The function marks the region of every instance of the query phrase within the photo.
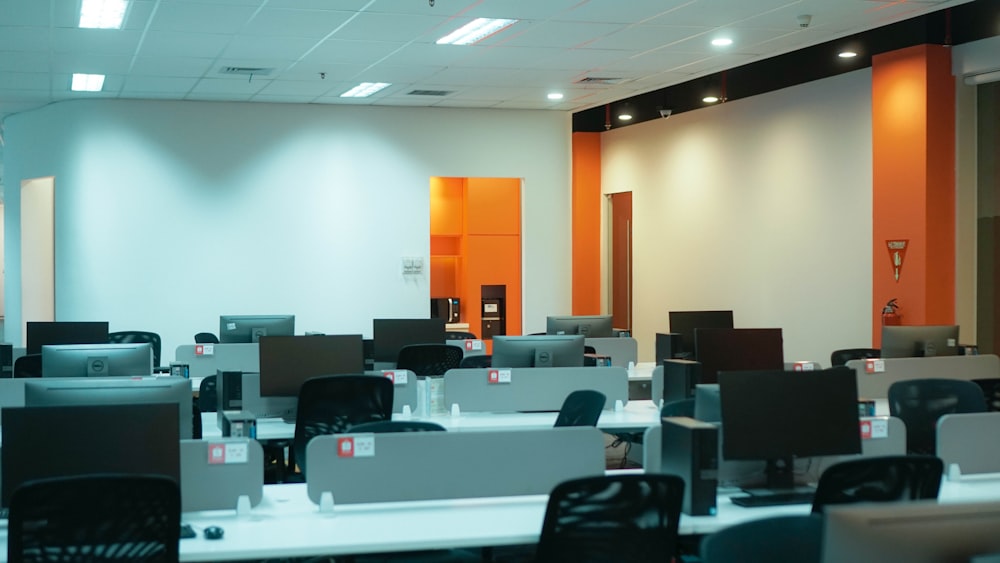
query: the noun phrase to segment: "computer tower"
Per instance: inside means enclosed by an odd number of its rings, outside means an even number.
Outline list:
[[[695,386],[700,382],[701,370],[701,364],[695,361],[687,360],[672,359],[663,361],[663,403],[693,398]]]
[[[8,343],[0,343],[0,377],[9,378],[13,376],[13,345]]]
[[[661,365],[666,360],[685,356],[683,346],[681,335],[677,333],[656,333],[655,338],[655,361],[657,365]]]
[[[243,411],[242,379],[243,375],[242,371],[226,371],[218,370],[216,377],[217,409],[217,415],[220,429],[222,428],[224,415],[225,411]]]
[[[696,516],[715,515],[719,462],[718,429],[715,425],[684,417],[663,417],[662,422],[662,472],[681,476],[685,483],[682,511],[686,514]]]

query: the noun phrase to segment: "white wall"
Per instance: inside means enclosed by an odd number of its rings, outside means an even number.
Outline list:
[[[871,345],[872,214],[871,73],[866,69],[742,100],[611,131],[602,135],[602,184],[604,192],[633,191],[634,331],[640,343],[640,361],[653,361],[654,332],[669,332],[669,310],[733,309],[736,327],[782,327],[786,361],[813,360],[828,366],[831,350]]]
[[[415,317],[428,315],[429,279],[403,280],[400,261],[403,256],[429,256],[429,180],[431,176],[517,177],[523,179],[524,326],[542,326],[546,314],[570,309],[570,115],[559,112],[144,101],[95,100],[61,103],[11,117],[6,120],[6,176],[7,326],[20,326],[19,194],[12,188],[23,178],[52,175],[56,184],[56,320],[110,320],[112,330],[154,330],[164,338],[164,361],[171,359],[174,348],[202,330],[217,332],[219,314],[294,313],[298,330],[370,334],[373,317]]]

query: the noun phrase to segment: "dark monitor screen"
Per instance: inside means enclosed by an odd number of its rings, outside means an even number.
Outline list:
[[[306,379],[317,376],[343,374],[360,374],[364,372],[363,339],[361,335],[310,335],[308,336],[267,336],[260,339],[259,347],[260,365],[260,393],[261,397],[274,396],[298,397],[299,389]]]
[[[760,370],[784,370],[783,343],[781,329],[748,328],[742,329],[709,329],[697,328],[695,332],[695,347],[698,360],[702,365],[700,383],[715,383],[719,371]]]
[[[105,321],[61,322],[26,322],[26,354],[40,354],[44,345],[91,344],[108,344],[109,323]]]
[[[612,315],[594,315],[588,316],[579,315],[575,316],[548,316],[546,322],[546,335],[573,335],[578,334],[590,338],[612,337],[614,335],[612,319]]]
[[[790,460],[797,457],[856,454],[861,452],[857,383],[857,376],[853,369],[841,367],[809,372],[781,371],[723,371],[718,374],[721,404],[723,456],[728,460]]]
[[[219,338],[220,343],[258,343],[261,336],[294,336],[295,315],[221,315],[220,319]]]
[[[2,505],[7,508],[12,493],[20,484],[37,479],[85,475],[99,473],[161,474],[180,482],[180,442],[177,404],[157,404],[4,408],[0,414],[2,429],[2,458],[0,462]]]
[[[445,319],[439,318],[427,319],[373,319],[373,344],[374,358],[375,362],[396,362],[401,348],[406,345],[419,344],[440,344],[445,342]]]
[[[888,358],[948,356],[958,355],[959,326],[955,325],[897,326],[889,325],[882,327],[881,338],[881,358]]]
[[[494,336],[491,365],[495,367],[507,368],[530,367],[578,367],[584,365],[584,335],[533,335],[531,336]]]
[[[729,310],[710,310],[708,311],[672,311],[668,313],[670,332],[681,335],[681,350],[674,356],[683,359],[697,360],[695,346],[695,330],[700,328],[704,329],[711,328],[734,328],[733,311]],[[659,357],[658,361],[664,359]]]
[[[29,407],[115,405],[124,404],[145,405],[157,403],[175,404],[179,413],[178,431],[181,438],[187,439],[192,437],[193,416],[191,383],[189,379],[178,377],[116,377],[92,378],[45,378],[24,382],[25,406]]]
[[[42,377],[92,377],[115,376],[140,376],[153,374],[153,352],[151,343],[130,343],[126,344],[49,345],[42,346]]]

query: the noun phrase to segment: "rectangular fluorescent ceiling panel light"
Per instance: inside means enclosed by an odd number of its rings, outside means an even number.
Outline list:
[[[362,98],[367,97],[389,86],[391,83],[371,82],[364,82],[346,92],[340,95],[340,97],[351,98]]]
[[[470,45],[482,40],[512,25],[518,21],[514,19],[500,19],[478,18],[449,34],[437,40],[436,44]]]
[[[73,74],[71,88],[74,91],[81,91],[96,92],[102,90],[105,77],[105,75],[95,74],[78,74]]]
[[[120,29],[122,25],[128,5],[128,0],[82,0],[79,28]]]

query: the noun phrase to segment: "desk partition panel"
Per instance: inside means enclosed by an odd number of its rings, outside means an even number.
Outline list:
[[[256,440],[241,438],[218,438],[205,440],[181,440],[180,449],[181,493],[182,511],[187,512],[206,510],[237,509],[239,496],[248,496],[251,507],[261,503],[263,492],[264,472],[263,449]]]
[[[331,492],[335,506],[341,504],[452,499],[547,494],[559,483],[574,478],[603,475],[605,470],[604,436],[594,427],[564,427],[532,431],[446,432],[416,432],[373,434],[347,434],[315,437],[307,446],[308,459],[307,488],[310,501],[320,504],[322,493]],[[346,448],[344,441],[352,440],[352,448]]]
[[[884,370],[869,373],[867,360],[849,360],[846,365],[856,371],[858,379],[858,389],[859,397],[870,399],[886,398],[889,386],[896,381],[925,378],[947,378],[968,380],[1000,377],[1000,358],[995,355],[975,355],[971,356],[943,356],[939,357],[878,359],[873,366]]]
[[[953,473],[952,464],[957,465],[959,474],[964,475],[986,473],[1000,473],[1000,448],[996,447],[997,438],[1000,434],[1000,413],[996,412],[981,413],[947,414],[937,421],[936,453],[942,460],[949,475]]]
[[[242,398],[244,410],[255,413],[269,413],[269,416],[280,416],[283,411],[294,408],[298,398],[274,397],[262,397],[260,393],[260,373],[244,373],[242,379]],[[411,413],[415,413],[417,408],[417,378],[411,370],[386,370],[393,374],[394,388],[393,413],[402,413],[404,405],[409,405]],[[381,371],[365,371],[367,375],[387,376],[388,372]]]
[[[565,367],[559,368],[456,369],[448,371],[444,377],[444,396],[446,409],[458,403],[460,412],[558,411],[569,393],[581,389],[592,389],[602,392],[606,397],[605,410],[613,410],[617,400],[626,405],[628,400],[628,381],[626,369],[618,367]]]
[[[11,379],[0,379],[0,408],[13,407],[23,407],[25,404],[25,397],[24,386],[25,378],[13,378]]]
[[[611,359],[611,365],[615,367],[627,368],[629,363],[638,364],[638,347],[637,342],[634,338],[628,337],[603,337],[601,338],[585,338],[585,345],[593,347],[597,355],[609,356]]]
[[[201,378],[211,375],[215,375],[219,370],[228,371],[259,372],[259,346],[255,343],[228,343],[226,344],[193,344],[179,345],[175,351],[175,362],[189,364],[191,378]],[[201,354],[197,353],[199,348],[203,350]]]

